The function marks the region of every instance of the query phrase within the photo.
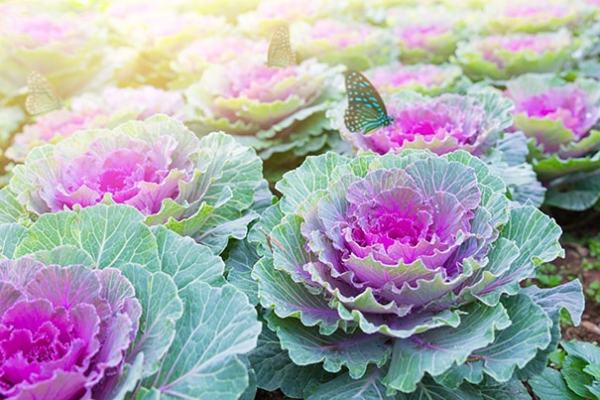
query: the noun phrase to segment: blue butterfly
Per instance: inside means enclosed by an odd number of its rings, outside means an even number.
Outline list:
[[[367,133],[378,128],[390,125],[394,119],[388,115],[383,100],[377,91],[364,75],[356,71],[349,71],[345,73],[345,82],[348,99],[348,107],[345,112],[344,117],[345,124],[349,131]]]

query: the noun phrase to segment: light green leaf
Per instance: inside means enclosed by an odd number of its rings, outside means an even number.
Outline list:
[[[561,371],[562,375],[571,391],[584,398],[590,397],[590,394],[586,387],[592,384],[593,378],[589,375],[588,375],[583,371],[587,365],[587,362],[580,358],[569,354],[564,360]]]
[[[497,331],[507,328],[511,323],[503,306],[489,307],[475,303],[465,309],[467,315],[462,317],[460,326],[456,328],[446,327],[431,330],[421,334],[405,339],[397,339],[394,344],[393,354],[389,369],[384,381],[387,386],[405,393],[413,392],[418,384],[426,373],[436,377],[451,368],[453,364],[461,365],[465,363],[470,355],[474,350],[482,348],[493,342]]]
[[[281,343],[281,347],[289,352],[289,356],[294,363],[304,366],[323,362],[323,367],[326,371],[334,373],[339,372],[343,366],[347,367],[352,379],[358,379],[362,377],[370,364],[375,364],[380,367],[386,363],[391,351],[388,337],[381,335],[369,335],[358,331],[354,333],[346,333],[339,330],[328,336],[321,335],[317,329],[305,326],[296,319],[292,318],[281,319],[271,313],[266,316],[270,329],[276,331]]]
[[[252,277],[252,270],[259,258],[254,245],[252,245],[245,240],[235,242],[229,251],[228,257],[225,263],[228,272],[227,279],[228,282],[246,294],[252,304],[257,305],[259,301],[258,298],[258,283]]]
[[[295,317],[301,320],[303,325],[311,327],[318,325],[322,334],[331,334],[341,325],[346,326],[340,318],[337,311],[331,308],[324,296],[312,294],[303,284],[294,282],[288,274],[274,269],[272,260],[268,257],[263,257],[255,266],[252,275],[258,282],[260,304],[267,309],[273,309],[276,315],[281,318]]]
[[[535,304],[528,296],[520,295],[508,298],[503,304],[513,324],[498,333],[494,342],[481,350],[476,351],[471,355],[484,361],[484,371],[498,382],[507,382],[512,376],[516,368],[522,368],[535,357],[538,351],[546,349],[551,341],[551,333],[552,321],[539,305]]]
[[[531,378],[528,382],[536,396],[541,400],[580,400],[580,397],[568,389],[568,388],[559,372],[551,368],[546,368],[541,374]]]
[[[161,393],[160,399],[176,399],[187,398],[213,400],[214,399],[231,400],[237,399],[244,391],[249,384],[249,380],[245,364],[238,356],[248,353],[254,348],[262,326],[256,319],[256,311],[249,303],[245,295],[230,285],[214,288],[203,282],[195,281],[179,292],[184,304],[184,313],[177,323],[175,337],[167,355],[163,358],[157,376],[146,381],[143,386],[151,384]]]
[[[281,210],[286,214],[293,213],[302,208],[306,201],[312,197],[318,190],[326,190],[330,182],[333,171],[338,167],[348,162],[347,158],[332,152],[319,156],[311,156],[307,157],[305,162],[298,168],[285,174],[281,180],[276,185],[276,189],[283,194],[280,204]]]
[[[379,382],[380,372],[375,369],[361,379],[357,380],[353,379],[347,374],[343,374],[336,378],[324,384],[317,386],[315,390],[308,396],[307,400],[393,400],[396,396],[387,396],[385,387]]]
[[[87,266],[95,264],[94,263],[90,255],[83,250],[73,245],[62,245],[50,250],[42,250],[32,254],[35,259],[44,263],[45,264],[55,264],[65,266],[78,264]]]
[[[98,268],[117,267],[130,262],[139,264],[151,271],[155,271],[159,269],[157,246],[150,229],[143,224],[143,215],[131,206],[113,205],[107,206],[101,204],[76,211],[67,211],[56,213],[43,214],[28,230],[17,247],[15,255],[17,257],[44,250],[51,250],[59,246],[68,245],[81,249],[89,255],[93,262],[90,266],[94,266]]]
[[[572,211],[583,211],[595,205],[600,198],[600,172],[595,171],[591,172],[582,172],[569,175],[556,180],[550,183],[546,195],[545,204]]]
[[[29,214],[23,206],[16,198],[13,193],[6,188],[3,188],[0,192],[0,224],[11,223],[19,223],[24,224],[30,222]]]
[[[513,379],[506,383],[498,383],[488,378],[483,384],[477,386],[473,385],[464,385],[467,386],[480,395],[482,400],[531,400],[531,397],[524,385],[518,379]]]
[[[138,334],[127,354],[127,361],[132,363],[139,353],[144,353],[143,377],[149,376],[156,372],[163,357],[167,352],[175,335],[175,324],[183,314],[183,304],[177,293],[177,287],[170,276],[162,272],[150,273],[140,265],[128,264],[122,268],[123,274],[127,277],[134,287],[136,295],[142,306],[143,313],[141,317]]]
[[[26,228],[19,224],[15,223],[0,224],[0,256],[7,258],[13,258],[16,248],[18,244],[22,238],[26,233]]]
[[[154,226],[152,231],[156,238],[160,263],[160,269],[172,277],[179,290],[196,281],[202,281],[214,285],[222,283],[223,279],[224,263],[219,257],[214,255],[209,247],[197,243],[192,239],[188,237],[183,237],[162,226]]]
[[[569,355],[575,356],[580,358],[591,364],[600,364],[600,347],[596,346],[591,343],[578,341],[572,340],[574,341],[566,341],[561,343],[561,346],[566,350]]]
[[[311,381],[322,381],[332,379],[334,376],[324,371],[321,364],[315,364],[307,366],[299,366],[293,363],[289,356],[287,351],[282,349],[277,335],[268,328],[263,327],[263,331],[259,337],[257,348],[253,350],[249,357],[253,368],[256,374],[258,387],[268,391],[273,391],[280,389],[286,396],[294,398],[303,398],[304,391]]]
[[[453,389],[447,388],[436,383],[429,379],[426,380],[417,385],[417,390],[410,394],[405,394],[401,393],[396,396],[396,400],[481,400],[481,396],[468,387],[461,387],[457,389]]]

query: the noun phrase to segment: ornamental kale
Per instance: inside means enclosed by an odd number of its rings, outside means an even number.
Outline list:
[[[440,397],[445,387],[464,389],[463,381],[493,386],[538,371],[557,344],[559,310],[566,307],[577,324],[584,306],[580,283],[576,281],[546,291],[533,286],[524,291],[519,283],[535,274],[536,266],[564,254],[558,242],[561,231],[556,223],[534,207],[510,204],[504,182],[493,174],[484,163],[463,150],[440,157],[428,151],[410,151],[382,156],[362,152],[352,159],[331,153],[309,159],[299,168],[286,174],[276,187],[282,194],[281,201],[264,212],[260,226],[254,230],[250,240],[260,242],[260,258],[252,272],[258,283],[258,295],[267,322],[294,364],[311,368],[310,376],[335,380],[316,388],[312,398],[322,398],[335,385],[365,385],[379,391],[422,392],[432,384]],[[334,378],[323,371],[339,373],[344,366],[349,370]]]
[[[538,175],[549,189],[546,198],[547,204],[571,210],[583,210],[594,205],[600,197],[598,170],[600,166],[600,154],[598,150],[600,143],[600,131],[593,128],[600,122],[600,85],[597,81],[589,79],[579,79],[570,83],[552,75],[528,74],[507,82],[506,95],[515,102],[514,128],[522,132],[531,139],[533,166]]]
[[[8,259],[0,263],[0,295],[3,300],[0,312],[0,397],[15,399],[64,400],[80,399],[117,400],[132,398],[180,397],[199,398],[211,393],[218,393],[220,399],[236,400],[246,390],[249,380],[244,354],[254,348],[260,328],[255,311],[244,295],[223,280],[224,264],[210,249],[161,226],[151,228],[144,224],[144,216],[132,207],[121,205],[98,205],[87,208],[43,215],[28,228],[12,222],[0,225],[3,240],[2,257]]]
[[[30,214],[36,215],[89,206],[100,203],[116,203],[132,205],[146,215],[146,222],[151,225],[164,224],[182,235],[191,236],[221,253],[231,236],[240,239],[245,236],[247,224],[258,216],[252,209],[256,196],[266,189],[262,179],[262,163],[252,149],[239,144],[231,137],[221,133],[214,133],[199,139],[180,122],[162,115],[156,115],[144,121],[130,121],[112,129],[92,129],[82,131],[56,144],[37,147],[30,152],[24,164],[17,166],[6,191],[13,194]]]

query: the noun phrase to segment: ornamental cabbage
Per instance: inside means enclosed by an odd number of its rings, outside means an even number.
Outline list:
[[[234,60],[244,60],[253,59],[259,62],[263,62],[268,51],[268,42],[264,40],[251,39],[238,35],[231,35],[221,35],[204,37],[196,40],[180,52],[172,63],[171,68],[177,74],[176,79],[168,84],[172,88],[186,88],[195,83],[205,70],[210,65],[227,63]]]
[[[207,69],[200,80],[186,91],[188,106],[188,124],[200,135],[216,130],[222,130],[237,137],[241,141],[255,147],[263,159],[268,159],[275,153],[292,152],[292,158],[317,151],[326,145],[331,126],[324,113],[339,96],[338,83],[339,69],[319,63],[314,60],[307,60],[298,65],[282,68],[267,67],[263,62],[240,60],[229,63],[211,66]]]
[[[315,58],[322,62],[334,65],[342,64],[353,70],[363,70],[378,65],[390,63],[397,57],[392,38],[383,29],[355,22],[346,22],[335,19],[320,19],[312,24],[299,22],[292,26],[292,41],[298,56],[301,60]]]
[[[514,127],[532,139],[533,150],[533,167],[549,188],[546,200],[548,204],[574,210],[581,210],[591,207],[600,197],[600,190],[596,180],[596,172],[600,166],[600,130],[593,129],[600,121],[600,85],[597,81],[589,79],[579,79],[570,83],[552,75],[540,75],[528,74],[507,82],[506,95],[515,102],[514,119]]]
[[[199,139],[181,123],[165,116],[156,115],[144,121],[130,121],[112,129],[94,129],[84,130],[58,143],[34,148],[29,154],[23,165],[17,165],[7,189],[34,215],[91,206],[100,203],[118,203],[131,205],[143,213],[149,224],[164,224],[181,234],[194,237],[200,242],[210,245],[218,252],[222,251],[230,237],[241,238],[245,236],[247,224],[258,216],[251,209],[259,190],[264,190],[261,162],[252,149],[240,145],[232,138],[221,133],[214,133]]]
[[[511,125],[511,102],[491,90],[474,90],[467,95],[453,94],[443,94],[437,97],[427,97],[414,92],[407,91],[399,92],[387,98],[385,102],[388,114],[394,120],[391,124],[366,133],[348,131],[343,122],[343,117],[337,119],[342,136],[359,149],[372,151],[379,154],[397,152],[407,148],[426,148],[438,154],[443,154],[459,149],[464,149],[472,153],[480,155],[490,148],[499,138],[500,134]]]
[[[13,222],[0,224],[3,240],[1,255],[7,260],[0,262],[0,292],[3,300],[0,312],[0,346],[3,356],[0,362],[0,397],[15,399],[64,400],[80,399],[117,400],[150,396],[201,398],[208,393],[219,393],[219,399],[236,400],[246,390],[253,391],[246,366],[245,354],[255,347],[260,328],[255,311],[243,294],[223,280],[224,264],[210,249],[161,226],[150,228],[143,223],[144,216],[131,207],[120,205],[97,205],[84,209],[43,215],[28,228]]]
[[[308,158],[301,167],[286,174],[276,187],[282,195],[281,201],[267,210],[250,240],[259,242],[261,258],[255,265],[253,275],[258,282],[258,295],[269,329],[277,335],[283,350],[289,352],[289,359],[309,375],[317,394],[343,384],[370,388],[379,392],[436,392],[458,388],[465,379],[472,383],[511,381],[512,376],[524,377],[544,367],[549,352],[556,348],[559,334],[559,309],[567,308],[576,325],[580,320],[584,300],[578,280],[553,289],[521,288],[520,282],[535,275],[536,266],[563,254],[558,240],[562,231],[554,221],[532,206],[510,205],[503,181],[492,174],[483,162],[463,151],[437,156],[428,151],[412,151],[382,156],[364,153],[350,159],[333,153]],[[348,371],[332,377],[324,372],[339,373],[344,366]],[[319,388],[319,381],[334,379]]]
[[[447,92],[451,92],[457,90],[459,86],[465,83],[460,68],[454,65],[444,64],[445,65],[426,64],[404,65],[397,63],[392,63],[387,65],[376,67],[366,71],[366,75],[381,94],[390,95],[408,89],[427,95],[434,96]]]
[[[40,7],[30,2],[7,2],[0,4],[0,77],[0,96],[12,97],[17,96],[27,83],[27,78],[32,71],[40,73],[46,77],[55,89],[58,96],[65,99],[88,90],[93,90],[98,88],[110,79],[112,71],[109,66],[106,54],[107,46],[107,34],[100,17],[92,13],[75,14],[56,11],[46,6]]]
[[[135,339],[142,310],[139,300],[135,298],[133,285],[116,269],[92,270],[80,265],[65,267],[43,264],[27,258],[15,261],[9,260],[0,263],[1,296],[6,300],[0,315],[0,346],[3,356],[0,365],[1,377],[0,393],[3,398],[68,399],[77,398],[107,399],[104,387],[123,366],[125,351]]]
[[[578,46],[578,42],[566,29],[558,32],[530,34],[495,35],[475,38],[470,41],[459,44],[456,54],[456,60],[466,74],[473,79],[480,79],[489,78],[499,80],[531,72],[557,72],[562,70],[568,62],[572,61],[573,54]]]
[[[386,12],[386,21],[393,33],[399,47],[401,61],[407,63],[442,63],[448,61],[449,57],[455,52],[457,44],[460,38],[461,23],[457,15],[450,13],[446,9],[434,7],[421,7],[419,8],[394,8]]]
[[[581,4],[560,0],[556,1],[540,0],[533,0],[525,2],[491,2],[486,8],[487,20],[484,24],[483,31],[489,33],[513,33],[520,32],[533,33],[547,31],[554,31],[564,27],[568,27],[572,29],[577,29],[579,25],[584,25],[585,20],[588,19],[591,13],[589,7],[586,7]]]
[[[232,29],[224,17],[197,14],[192,12],[178,13],[171,10],[149,7],[144,3],[125,4],[116,3],[108,10],[113,26],[113,40],[119,48],[119,57],[123,59],[120,63],[115,78],[118,85],[123,87],[151,85],[160,88],[169,88],[173,81],[178,80],[178,74],[173,68],[173,60],[177,54],[198,38],[227,32]]]
[[[72,99],[67,109],[56,110],[40,116],[32,123],[23,127],[22,131],[15,135],[12,145],[6,152],[6,156],[13,161],[22,162],[32,148],[49,142],[56,143],[80,130],[88,128],[103,128],[114,127],[125,121],[135,119],[143,120],[155,114],[165,114],[179,119],[183,118],[183,110],[184,104],[182,96],[175,92],[168,92],[148,86],[137,88],[108,88],[97,94],[85,94]]]

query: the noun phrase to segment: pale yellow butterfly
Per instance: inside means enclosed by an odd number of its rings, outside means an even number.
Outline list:
[[[296,64],[296,55],[292,48],[290,41],[290,33],[288,24],[282,24],[275,29],[269,44],[267,65],[270,67],[278,67],[285,68]]]
[[[54,89],[46,77],[36,71],[32,71],[27,78],[27,96],[25,102],[25,107],[28,113],[35,116],[49,112],[58,109],[62,107],[62,103],[60,99],[56,94]]]

